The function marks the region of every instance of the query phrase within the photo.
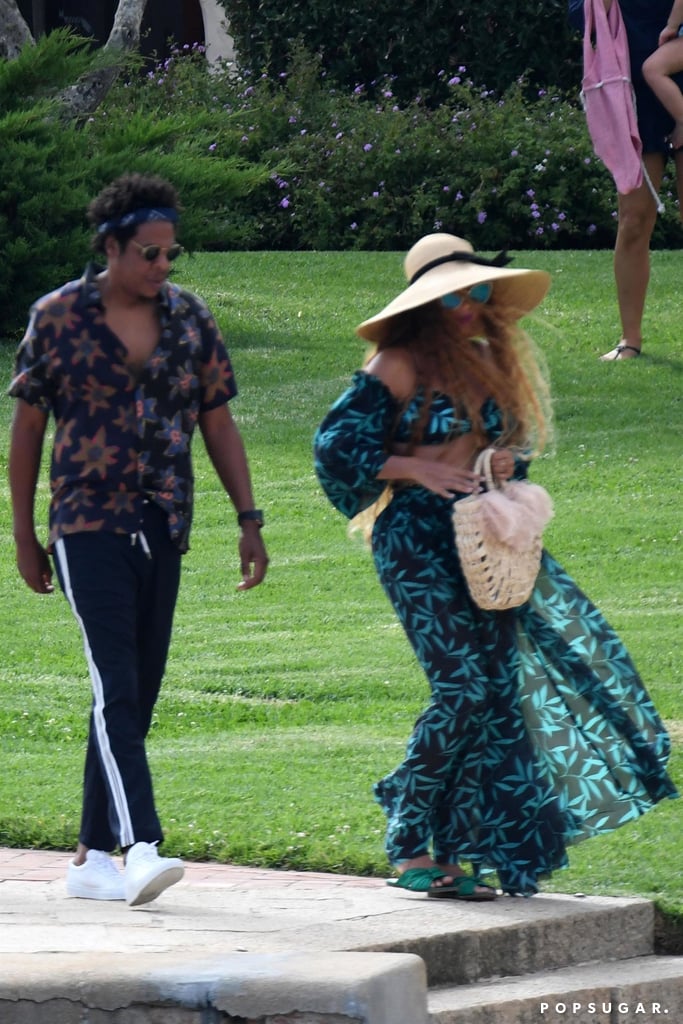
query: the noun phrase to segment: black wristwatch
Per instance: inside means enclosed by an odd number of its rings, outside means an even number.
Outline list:
[[[240,526],[246,521],[253,521],[257,523],[260,529],[264,524],[264,518],[262,510],[254,509],[239,512],[237,516],[237,521]]]

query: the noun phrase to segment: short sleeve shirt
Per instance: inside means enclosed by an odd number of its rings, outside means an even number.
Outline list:
[[[54,415],[55,429],[50,478],[51,496],[48,547],[65,534],[103,530],[133,534],[139,529],[145,501],[154,501],[166,512],[172,540],[182,552],[188,550],[193,506],[192,435],[200,415],[229,401],[237,392],[230,360],[217,326],[207,306],[195,295],[167,281],[159,295],[160,341],[138,378],[128,365],[126,347],[107,325],[95,268],[91,263],[83,277],[38,300],[32,308],[29,325],[17,352],[15,374],[8,393]]]

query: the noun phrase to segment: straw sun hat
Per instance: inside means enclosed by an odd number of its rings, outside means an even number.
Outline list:
[[[477,283],[490,282],[493,286],[492,301],[511,307],[519,318],[539,305],[549,288],[551,279],[546,271],[508,268],[504,265],[508,262],[503,253],[491,260],[476,256],[469,241],[447,233],[435,233],[423,237],[407,253],[403,266],[409,285],[380,312],[357,326],[356,333],[362,338],[376,342],[381,340],[392,317],[430,302],[447,294],[469,288]]]

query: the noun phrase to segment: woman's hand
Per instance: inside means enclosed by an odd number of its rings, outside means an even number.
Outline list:
[[[491,458],[491,470],[494,480],[499,484],[509,479],[513,474],[515,466],[515,461],[514,456],[509,449],[497,449],[493,454]]]
[[[456,492],[468,494],[480,492],[483,481],[482,476],[466,468],[451,465],[446,462],[420,457],[413,457],[408,460],[410,464],[410,479],[436,494],[442,497],[451,499]]]

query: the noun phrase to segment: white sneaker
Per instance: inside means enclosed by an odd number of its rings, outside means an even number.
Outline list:
[[[124,873],[125,899],[131,907],[149,902],[157,898],[166,888],[180,881],[184,873],[184,867],[181,859],[160,857],[157,850],[157,843],[138,842],[128,849]]]
[[[90,899],[103,900],[125,900],[124,878],[109,855],[102,851],[90,849],[87,853],[85,862],[81,865],[77,865],[72,861],[68,864],[66,886],[68,896]]]

